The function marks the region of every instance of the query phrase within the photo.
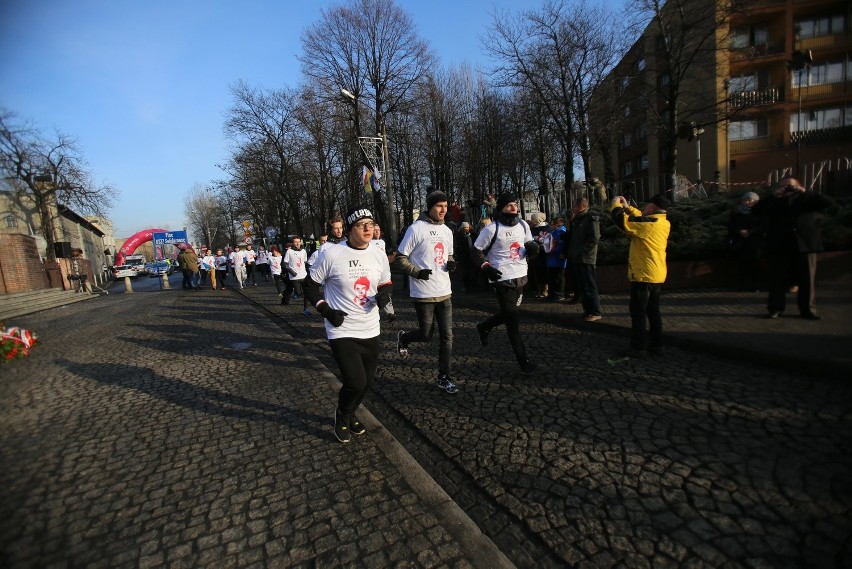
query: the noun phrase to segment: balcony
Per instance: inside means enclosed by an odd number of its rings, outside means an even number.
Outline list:
[[[729,146],[730,155],[756,151],[769,150],[778,148],[779,144],[777,139],[772,137],[767,137],[730,141]]]
[[[849,83],[845,81],[830,83],[806,86],[801,87],[801,97],[803,101],[808,101],[818,99],[833,97],[843,96],[849,93]],[[791,88],[790,101],[798,101],[800,88],[795,86]]]
[[[827,145],[841,143],[849,144],[852,139],[852,126],[843,126],[841,127],[830,128],[792,132],[791,135],[791,141],[794,145],[800,143],[805,146]]]
[[[762,58],[776,56],[785,54],[785,50],[784,41],[782,40],[760,45],[748,46],[744,48],[731,48],[729,58],[730,62],[734,62],[749,61]]]
[[[763,105],[769,105],[782,102],[784,101],[784,92],[783,88],[773,88],[756,91],[746,91],[731,93],[728,101],[732,108],[741,109]]]
[[[845,32],[843,33],[821,36],[796,40],[794,49],[801,51],[809,50],[818,51],[840,50],[852,47],[852,32]]]

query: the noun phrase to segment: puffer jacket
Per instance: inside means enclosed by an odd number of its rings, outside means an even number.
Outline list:
[[[618,228],[631,237],[628,265],[628,277],[631,282],[664,283],[667,275],[666,254],[667,242],[671,227],[665,212],[643,216],[641,211],[632,207],[624,208],[619,205],[613,205],[611,212],[614,223]]]

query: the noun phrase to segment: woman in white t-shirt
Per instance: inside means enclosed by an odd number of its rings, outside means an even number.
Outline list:
[[[216,259],[210,250],[201,258],[201,270],[206,271],[210,278],[212,286],[212,290],[217,290]]]
[[[271,254],[268,258],[268,265],[279,297],[283,297],[282,288],[287,286],[282,281],[282,275],[283,257],[279,248],[276,244],[271,247]]]
[[[363,434],[365,430],[355,413],[375,377],[378,360],[380,327],[379,308],[388,303],[391,284],[390,269],[386,255],[377,247],[371,245],[374,221],[369,209],[360,208],[351,211],[346,218],[348,232],[346,242],[327,245],[322,249],[305,282],[305,295],[325,320],[325,327],[332,353],[340,371],[342,385],[338,397],[338,404],[335,414],[334,434],[338,440],[345,443],[351,441],[351,434]]]

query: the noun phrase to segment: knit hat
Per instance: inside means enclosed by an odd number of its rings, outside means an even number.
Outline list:
[[[470,225],[469,223],[465,221],[460,224],[460,228],[470,227]]]
[[[435,190],[426,195],[426,209],[429,210],[438,203],[443,202],[448,202],[448,197],[443,191]]]
[[[508,204],[513,202],[518,203],[518,198],[514,194],[506,192],[508,193],[502,193],[497,197],[495,211],[500,213],[504,207]]]
[[[743,194],[741,199],[744,201],[747,199],[750,199],[754,201],[759,201],[759,196],[757,193],[749,191]]]
[[[369,209],[357,207],[348,211],[346,218],[346,224],[347,228],[351,228],[354,224],[363,219],[373,219],[373,215]]]
[[[654,203],[658,207],[664,210],[670,207],[670,202],[666,198],[666,197],[661,194],[657,194],[650,199],[650,203]]]

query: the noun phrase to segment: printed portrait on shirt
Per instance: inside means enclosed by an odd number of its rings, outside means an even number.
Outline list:
[[[433,251],[434,255],[434,260],[437,266],[438,267],[442,267],[446,264],[445,257],[445,247],[443,243],[439,242],[435,244]]]
[[[368,301],[367,292],[370,286],[370,281],[366,276],[362,276],[355,281],[354,286],[355,296],[353,300],[361,306],[365,306]]]
[[[515,242],[510,245],[509,250],[509,256],[510,260],[515,260],[520,259],[520,255],[521,243]]]

